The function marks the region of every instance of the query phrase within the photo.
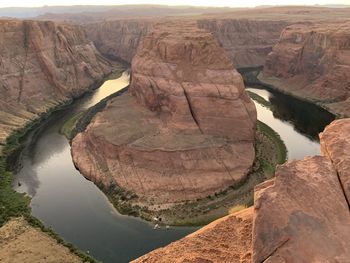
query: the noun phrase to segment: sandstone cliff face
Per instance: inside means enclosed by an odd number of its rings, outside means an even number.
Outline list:
[[[166,262],[172,259],[176,262],[222,262],[224,257],[230,262],[252,262],[256,263],[267,262],[275,263],[284,262],[292,263],[325,262],[348,262],[350,258],[350,235],[349,184],[350,142],[348,137],[350,129],[350,118],[332,122],[320,136],[323,156],[308,157],[299,161],[292,161],[278,167],[276,173],[276,177],[257,186],[255,190],[254,207],[241,211],[218,220],[190,235],[163,248],[158,249],[139,258],[134,262]]]
[[[128,63],[130,63],[142,38],[148,33],[155,21],[151,19],[140,19],[136,20],[128,19],[123,20],[117,20],[107,21],[85,25],[84,28],[86,31],[88,38],[92,40],[100,52],[104,55],[112,59],[120,59]]]
[[[62,25],[51,22],[0,20],[0,140],[0,144],[4,143],[7,136],[14,130],[23,126],[29,121],[34,119],[49,109],[71,98],[80,95],[89,88],[94,82],[99,80],[111,70],[111,65],[99,55],[94,46],[86,37],[84,31],[78,26]]]
[[[284,21],[259,21],[252,19],[218,19],[204,18],[197,21],[198,27],[213,33],[221,45],[226,51],[233,62],[235,67],[245,67],[260,66],[264,64],[266,57],[278,40],[279,36],[283,29],[288,23]],[[156,24],[158,19],[140,19],[136,20],[128,19],[122,20],[115,20],[83,25],[89,38],[93,41],[100,52],[108,57],[116,59],[121,59],[130,63],[142,38],[151,30],[153,24]],[[168,17],[163,20],[170,20]]]
[[[132,62],[132,77],[129,94],[113,99],[102,112],[97,115],[84,133],[79,134],[72,142],[73,160],[84,176],[106,187],[117,186],[125,190],[135,193],[138,197],[136,201],[151,207],[151,204],[169,204],[205,197],[221,191],[245,177],[254,160],[254,135],[256,119],[255,107],[244,91],[244,85],[241,77],[234,69],[230,61],[211,34],[197,28],[195,24],[184,24],[180,26],[167,23],[157,26],[144,40]]]
[[[204,19],[198,20],[198,26],[209,31],[214,33],[215,36],[223,47],[228,53],[236,68],[260,66],[264,65],[267,55],[272,51],[272,47],[278,42],[280,34],[287,25],[288,23],[282,20],[278,21],[274,21],[242,19],[230,19]]]
[[[286,91],[311,100],[321,103],[334,112],[344,115],[350,115],[350,106],[349,102],[350,88],[350,22],[343,23],[316,23],[312,24],[308,23],[292,25],[286,28],[281,35],[281,39],[267,58],[263,74],[260,79]]]

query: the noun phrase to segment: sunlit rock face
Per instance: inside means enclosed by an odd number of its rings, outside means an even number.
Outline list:
[[[279,41],[267,58],[265,65],[263,74],[260,79],[281,89],[299,96],[319,103],[331,110],[334,113],[346,116],[350,115],[350,38],[350,22],[338,23],[305,23],[288,26],[282,33]]]
[[[24,126],[25,124],[50,108],[81,94],[97,81],[101,80],[111,69],[110,63],[101,57],[91,42],[86,37],[81,27],[50,22],[7,20],[0,20],[0,140],[0,144],[4,143],[5,139],[13,130]]]
[[[170,204],[205,197],[221,191],[242,179],[246,176],[253,162],[255,154],[254,147],[256,112],[254,105],[244,91],[244,85],[241,77],[234,68],[230,60],[211,33],[197,28],[193,23],[166,23],[155,26],[152,32],[145,37],[132,61],[131,80],[129,94],[113,99],[102,112],[98,113],[87,129],[73,140],[72,149],[74,162],[84,175],[95,182],[108,187],[115,185],[136,194],[137,198],[131,201],[153,208],[152,204]]]
[[[320,135],[321,149],[324,156],[307,157],[303,160],[291,161],[277,167],[275,177],[255,187],[254,194],[254,206],[217,220],[186,237],[163,248],[157,249],[135,260],[135,262],[220,262],[224,261],[246,263],[251,262],[255,263],[268,262],[274,263],[285,262],[291,263],[326,262],[347,262],[350,257],[350,233],[349,186],[350,140],[349,142],[350,119],[343,119],[332,122]]]

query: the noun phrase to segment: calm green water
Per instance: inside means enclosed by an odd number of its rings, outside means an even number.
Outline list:
[[[265,107],[254,101],[258,115],[258,119],[262,121],[278,132],[282,139],[285,143],[288,150],[288,159],[303,159],[305,156],[320,155],[320,147],[318,137],[318,135],[325,127],[327,125],[335,119],[334,115],[323,109],[315,105],[295,98],[277,91],[269,90],[261,86],[255,86],[253,87],[248,87],[247,90],[256,93],[271,103],[272,109]]]
[[[58,133],[62,125],[72,114],[92,106],[105,97],[127,86],[129,82],[129,77],[125,72],[119,79],[108,81],[93,93],[79,100],[70,108],[53,115],[47,123],[43,124],[37,132],[32,134],[32,143],[23,153],[21,162],[23,166],[16,176],[14,184],[18,191],[27,193],[32,196],[31,206],[33,215],[37,217],[44,222],[46,226],[52,227],[62,238],[89,253],[102,262],[126,262],[159,247],[163,246],[196,230],[196,228],[187,227],[153,230],[153,225],[149,223],[136,218],[121,215],[116,212],[103,193],[91,182],[85,179],[75,168],[72,162],[69,144],[65,137]],[[17,186],[20,181],[22,186]]]

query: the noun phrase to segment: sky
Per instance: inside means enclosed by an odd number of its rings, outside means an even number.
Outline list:
[[[310,5],[321,4],[319,5],[328,4],[346,4],[350,5],[350,0],[190,0],[192,1],[186,0],[118,0],[120,1],[112,0],[0,0],[0,7],[29,7],[49,5],[111,5],[134,4],[151,4],[174,5],[185,5],[208,6],[219,6],[242,7],[251,7],[261,5]]]

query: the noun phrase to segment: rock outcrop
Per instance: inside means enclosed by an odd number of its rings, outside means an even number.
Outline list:
[[[141,203],[149,207],[153,204],[170,204],[205,197],[221,191],[245,178],[254,160],[254,144],[256,113],[254,105],[245,92],[242,77],[237,72],[228,58],[211,33],[197,28],[195,23],[177,25],[168,23],[155,26],[152,32],[145,37],[133,60],[131,82],[128,94],[113,99],[102,112],[98,113],[92,122],[83,133],[78,134],[72,143],[73,160],[84,176],[106,188],[117,187],[138,195],[134,203]]]
[[[87,38],[81,27],[63,24],[56,24],[52,22],[25,21],[13,20],[0,20],[0,140],[0,144],[4,143],[9,134],[14,130],[20,128],[49,109],[73,97],[79,96],[97,81],[101,80],[105,75],[111,71],[111,64],[99,54],[92,43]]]
[[[272,262],[304,263],[313,262],[348,262],[350,258],[350,226],[349,185],[350,141],[348,137],[350,129],[350,119],[344,119],[335,121],[328,126],[320,136],[322,152],[324,156],[307,157],[303,160],[289,162],[277,168],[276,177],[255,187],[254,206],[218,220],[190,235],[165,247],[151,252],[139,258],[134,262],[167,262],[172,258],[177,262],[222,262],[224,257],[229,262]]]
[[[263,74],[258,78],[264,82],[270,84],[285,91],[318,103],[324,106],[334,113],[346,116],[350,116],[350,30],[350,22],[337,23],[305,23],[288,26],[283,32],[279,41],[267,58],[265,65]]]

